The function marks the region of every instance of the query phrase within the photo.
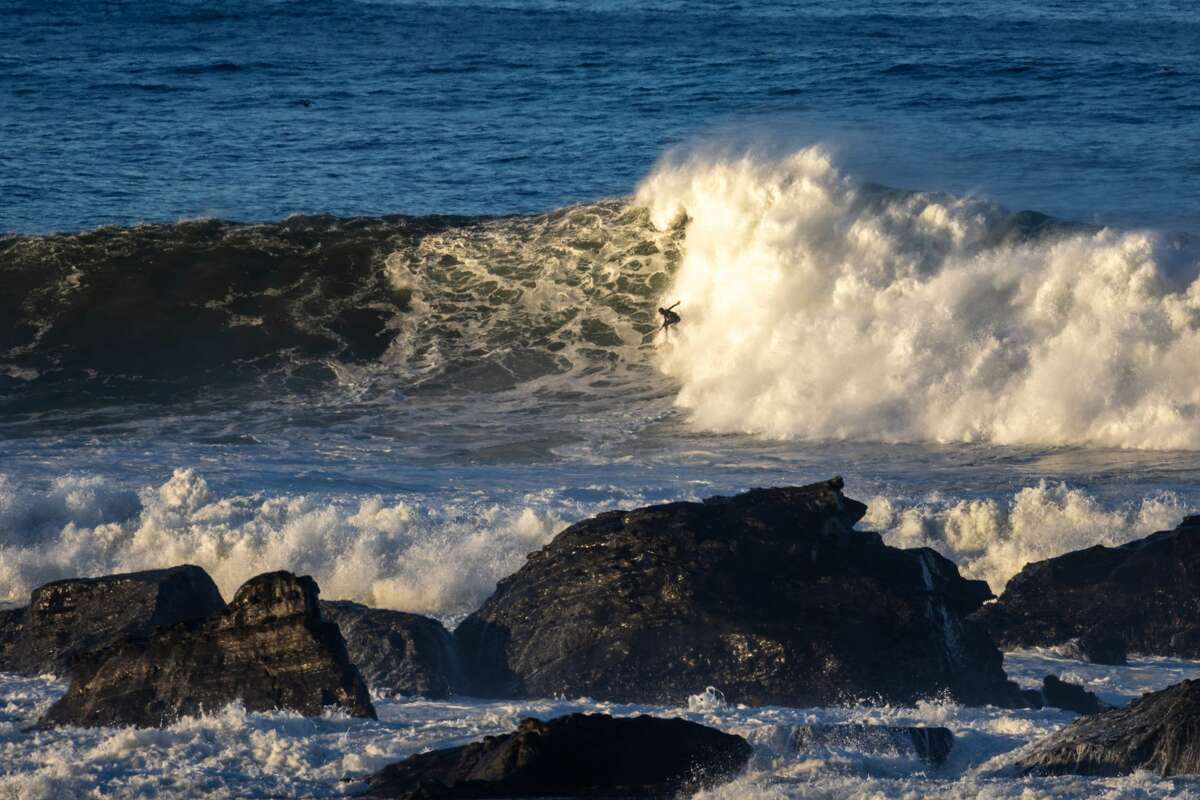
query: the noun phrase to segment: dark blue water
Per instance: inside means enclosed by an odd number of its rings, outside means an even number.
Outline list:
[[[569,203],[628,193],[666,149],[698,137],[764,139],[789,146],[821,139],[843,149],[843,161],[864,177],[897,186],[988,195],[1003,204],[1085,221],[1189,229],[1200,220],[1200,11],[1189,1],[1030,3],[992,0],[952,3],[846,1],[744,3],[600,0],[491,3],[197,1],[193,2],[3,0],[0,4],[0,230],[33,232],[202,216],[271,220],[297,211],[348,214],[541,212]]]

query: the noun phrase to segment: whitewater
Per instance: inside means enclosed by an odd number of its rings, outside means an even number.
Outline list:
[[[1200,506],[1200,395],[1186,368],[1200,355],[1200,262],[1194,242],[1177,233],[1084,225],[1005,208],[974,196],[884,188],[855,175],[826,144],[785,150],[705,145],[669,152],[629,196],[520,216],[338,218],[319,216],[243,225],[205,220],[0,238],[0,258],[23,294],[0,298],[0,602],[15,606],[48,580],[193,563],[206,568],[227,598],[247,577],[278,568],[314,576],[324,597],[428,614],[453,626],[564,526],[601,511],[845,476],[848,494],[870,506],[860,526],[898,547],[932,546],[998,593],[1024,564],[1095,544],[1118,544],[1172,527]],[[516,703],[377,700],[380,721],[248,713],[235,706],[158,731],[22,730],[66,689],[56,676],[5,678],[0,679],[0,797],[338,797],[354,791],[368,772],[408,754],[509,729],[522,714],[548,716],[579,710],[682,715],[748,737],[757,750],[748,775],[704,797],[1200,797],[1194,779],[1015,779],[1005,769],[1022,747],[1070,719],[1068,712],[964,708],[934,696],[915,707],[733,708],[700,685],[687,709],[620,706],[577,697]],[[846,749],[799,755],[783,752],[787,726],[820,721],[947,725],[957,736],[951,761],[935,770],[907,754]],[[1200,672],[1200,664],[1145,657],[1114,669],[1071,661],[1049,652],[1008,653],[1007,670],[1026,687],[1052,672],[1119,703]],[[655,335],[656,308],[679,301],[682,324]]]

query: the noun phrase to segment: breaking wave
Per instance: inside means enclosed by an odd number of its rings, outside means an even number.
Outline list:
[[[922,193],[898,193],[860,184],[840,172],[825,149],[812,146],[782,158],[709,152],[668,159],[639,188],[637,198],[661,230],[687,219],[683,256],[668,296],[681,300],[686,322],[660,357],[661,368],[682,384],[677,401],[700,429],[790,437],[893,441],[983,441],[1001,444],[1080,444],[1162,449],[1200,447],[1200,389],[1187,368],[1200,358],[1200,290],[1196,261],[1177,240],[1150,233],[1069,226],[1032,213],[1011,214],[977,199]]]
[[[132,490],[95,475],[69,475],[36,484],[0,474],[0,601],[24,603],[34,587],[55,579],[166,567],[184,563],[198,564],[210,573],[227,599],[244,580],[266,571],[284,569],[315,576],[326,599],[347,599],[456,621],[477,608],[493,592],[497,581],[520,568],[528,553],[538,549],[569,524],[613,507],[633,508],[660,499],[611,485],[580,500],[578,492],[547,488],[503,498],[481,498],[470,492],[436,496],[218,494],[194,469],[178,469],[162,483]],[[1112,503],[1064,484],[1042,482],[1005,495],[977,499],[873,497],[860,528],[880,531],[891,546],[931,546],[957,562],[965,575],[987,580],[995,593],[1027,563],[1098,544],[1115,545],[1175,526],[1191,506],[1170,491]]]
[[[244,581],[263,572],[282,569],[315,576],[326,599],[346,599],[453,619],[467,615],[494,591],[496,581],[519,568],[526,554],[547,542],[565,523],[536,498],[510,507],[467,499],[428,505],[416,498],[281,496],[213,494],[203,477],[189,469],[179,469],[162,484],[131,492],[96,476],[64,476],[40,488],[0,476],[0,576],[5,601],[26,602],[32,588],[62,578],[142,570],[191,562],[209,571],[227,600]]]
[[[1009,579],[1027,564],[1096,545],[1115,546],[1175,527],[1191,506],[1174,492],[1160,492],[1110,507],[1086,491],[1060,483],[1043,481],[1021,489],[1008,498],[901,500],[878,496],[868,501],[868,513],[858,527],[880,531],[889,545],[900,547],[932,547],[956,562],[964,576],[987,581],[995,594],[1000,595]]]
[[[305,216],[259,226],[199,220],[62,235],[0,237],[0,265],[11,290],[0,295],[0,412],[32,414],[55,408],[206,396],[232,402],[325,396],[397,409],[427,398],[516,397],[513,413],[575,414],[581,402],[657,420],[671,395],[697,430],[802,439],[1103,446],[1157,449],[1200,449],[1200,388],[1187,367],[1200,361],[1200,262],[1193,242],[1163,234],[1072,225],[1030,212],[1011,213],[979,199],[881,188],[844,175],[826,150],[813,146],[782,157],[706,150],[665,158],[629,199],[606,200],[535,216],[344,219]],[[683,324],[655,339],[656,307],[680,300]]]

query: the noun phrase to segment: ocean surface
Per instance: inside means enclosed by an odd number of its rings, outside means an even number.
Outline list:
[[[1200,12],[1192,2],[632,2],[58,2],[0,0],[0,604],[23,603],[34,586],[59,578],[195,562],[211,572],[227,599],[245,578],[276,568],[314,575],[324,595],[433,615],[453,626],[561,527],[602,510],[844,476],[847,494],[871,506],[862,524],[898,546],[932,545],[997,591],[1026,563],[1097,543],[1115,544],[1173,526],[1200,503]],[[46,679],[0,678],[0,797],[339,797],[388,759],[508,728],[520,714],[618,707],[578,698],[522,704],[381,702],[381,722],[223,712],[164,731],[21,732],[64,687]],[[748,735],[759,748],[750,775],[711,797],[1200,797],[1200,782],[1154,778],[1018,780],[1003,770],[1015,750],[1070,718],[1069,713],[966,709],[935,698],[917,708],[743,709],[720,706],[699,687],[690,708],[667,709]],[[772,745],[778,726],[820,719],[915,720],[954,728],[960,745],[948,764],[934,771],[903,757],[854,751],[787,756]],[[1108,670],[1041,653],[1011,653],[1010,671],[1029,686],[1049,671],[1084,682],[1115,702],[1200,672],[1200,665],[1149,658]],[[682,324],[656,335],[656,308],[679,301]]]

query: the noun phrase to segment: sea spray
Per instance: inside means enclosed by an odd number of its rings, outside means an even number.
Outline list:
[[[931,498],[925,501],[898,501],[884,497],[871,498],[867,514],[858,527],[881,531],[889,545],[900,547],[932,547],[957,562],[964,576],[986,580],[998,595],[1007,581],[1027,564],[1096,545],[1114,546],[1175,527],[1186,513],[1188,505],[1172,492],[1159,492],[1111,507],[1083,490],[1060,483],[1043,482],[1020,489],[1008,498],[959,499],[955,498]]]
[[[612,508],[645,505],[650,499],[634,489],[594,491],[546,488],[505,499],[476,497],[473,493],[331,496],[316,494],[217,493],[196,469],[177,469],[161,483],[133,491],[96,476],[68,475],[42,485],[0,475],[0,601],[24,602],[34,587],[55,579],[165,567],[185,563],[199,564],[213,576],[227,600],[241,583],[256,574],[281,568],[315,577],[325,599],[349,599],[377,606],[432,615],[453,623],[477,608],[493,591],[497,581],[520,568],[527,553],[539,548],[570,523]],[[1042,481],[1005,495],[973,499],[951,496],[870,496],[868,514],[857,527],[881,532],[889,544],[900,547],[931,546],[957,563],[965,576],[987,580],[996,593],[1026,563],[1097,544],[1115,545],[1175,526],[1191,505],[1173,492],[1157,492],[1113,503],[1074,486]],[[671,499],[698,499],[694,488]]]
[[[664,298],[681,300],[685,323],[658,357],[662,371],[681,382],[678,400],[698,429],[786,437],[905,441],[1077,444],[1159,449],[1200,447],[1200,390],[1186,368],[1200,357],[1200,282],[1194,281],[1196,261],[1168,275],[1162,253],[1172,245],[1153,233],[1050,225],[1044,217],[1019,217],[974,198],[888,191],[861,185],[840,171],[825,150],[814,145],[779,159],[740,152],[667,158],[641,185],[636,196],[662,230],[687,221],[682,261]]]

